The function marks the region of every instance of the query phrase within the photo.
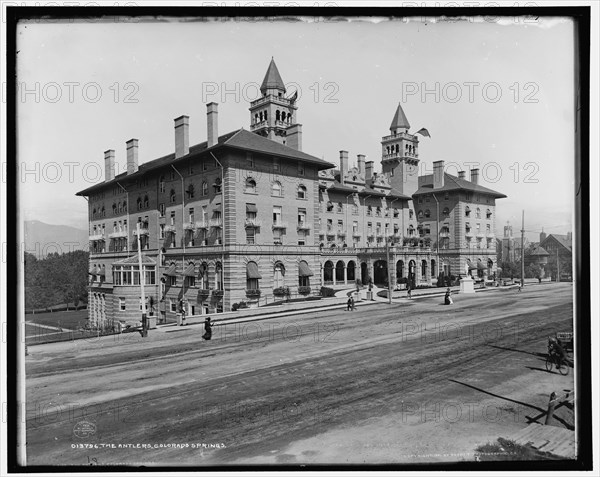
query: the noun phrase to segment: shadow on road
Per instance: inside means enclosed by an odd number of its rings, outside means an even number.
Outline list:
[[[510,402],[539,411],[538,415],[533,417],[525,416],[528,424],[536,422],[547,414],[547,410],[541,408],[537,406],[496,394],[477,387],[472,385],[451,379],[449,381],[465,386],[496,398]],[[554,414],[553,418],[562,424],[567,428],[572,430],[573,426]]]

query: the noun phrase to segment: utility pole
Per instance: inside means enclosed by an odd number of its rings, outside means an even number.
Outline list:
[[[524,287],[524,272],[525,268],[524,259],[524,235],[525,231],[524,226],[524,209],[522,212],[522,219],[521,240],[521,287]]]
[[[141,289],[141,296],[142,318],[142,337],[147,337],[148,329],[147,313],[145,297],[145,274],[143,270],[140,235],[140,224],[138,221],[136,225],[137,235],[138,260],[139,266],[139,277]]]
[[[388,290],[388,303],[392,305],[392,294],[391,277],[390,258],[389,245],[389,241],[386,236],[386,252],[387,258],[386,256],[387,264],[387,268]]]
[[[557,261],[557,283],[561,282],[560,281],[560,267],[559,256],[559,252],[558,247],[556,251],[557,253],[557,257],[556,255]]]

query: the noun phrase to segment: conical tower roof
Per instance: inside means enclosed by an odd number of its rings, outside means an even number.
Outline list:
[[[410,125],[402,108],[400,103],[399,103],[394,117],[390,126],[390,130],[402,128],[410,129]]]
[[[286,90],[282,79],[273,58],[272,58],[263,81],[260,90],[264,95],[267,89],[277,89],[282,91],[285,93]]]

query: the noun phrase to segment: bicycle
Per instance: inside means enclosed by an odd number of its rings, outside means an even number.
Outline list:
[[[569,371],[569,365],[566,360],[561,357],[557,355],[552,353],[548,353],[547,358],[545,364],[547,371],[552,371],[553,364],[556,367],[560,374],[564,376],[568,375]]]

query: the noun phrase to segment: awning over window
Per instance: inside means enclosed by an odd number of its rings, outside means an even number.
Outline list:
[[[163,275],[168,276],[176,276],[176,266],[175,264],[171,264],[163,273]]]
[[[302,277],[313,276],[314,274],[311,270],[308,265],[305,261],[301,261],[300,263],[299,261],[299,276]]]
[[[98,270],[96,266],[94,266],[89,272],[90,275],[96,275],[98,272]]]
[[[483,262],[479,261],[477,263],[477,269],[480,270],[486,270],[487,268],[485,264]]]
[[[478,268],[477,264],[469,261],[468,263],[469,271],[473,270],[477,270]]]
[[[98,268],[97,273],[97,275],[102,276],[104,277],[105,275],[105,269],[103,268]]]
[[[246,270],[246,274],[248,279],[261,279],[262,277],[260,273],[259,272],[258,265],[254,262],[249,262],[247,265]]]
[[[201,264],[200,266],[199,273],[199,277],[202,278],[206,272],[207,270],[207,266],[205,264]]]
[[[257,206],[254,204],[246,204],[246,212],[255,213],[259,212],[258,211]]]
[[[189,264],[182,274],[182,276],[187,277],[194,277],[195,275],[194,268],[194,264]]]

